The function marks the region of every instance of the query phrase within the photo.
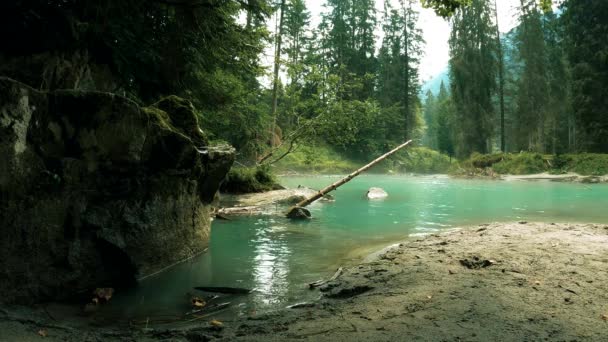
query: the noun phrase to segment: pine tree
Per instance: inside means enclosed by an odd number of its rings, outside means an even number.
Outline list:
[[[493,130],[494,107],[492,101],[492,97],[496,88],[496,29],[492,20],[494,16],[491,8],[487,0],[473,0],[470,6],[459,8],[452,19],[452,31],[450,39],[450,82],[456,113],[456,125],[457,155],[465,157],[474,152],[486,153],[490,151],[490,146]]]
[[[566,43],[565,41],[566,51],[571,68],[572,80],[572,105],[574,109],[576,124],[576,136],[573,140],[578,143],[577,149],[593,152],[608,152],[608,38],[608,2],[603,0],[567,0],[564,4],[563,20],[565,27]]]
[[[422,52],[423,39],[421,30],[417,26],[419,16],[413,6],[413,1],[401,1],[399,10],[392,8],[389,2],[385,2],[383,30],[384,36],[378,58],[379,62],[378,85],[377,98],[383,107],[397,106],[403,120],[404,127],[398,127],[401,131],[401,137],[410,137],[417,125],[417,117],[421,106],[419,96],[420,86],[418,69]]]
[[[516,142],[517,149],[533,151],[544,153],[546,148],[545,141],[545,128],[548,112],[549,95],[548,90],[546,62],[546,53],[543,30],[542,15],[535,0],[520,0],[521,6],[520,24],[517,37],[520,62],[523,64],[523,69],[519,82],[516,119],[518,136]]]
[[[435,107],[436,109],[434,122],[435,130],[435,137],[437,149],[441,152],[453,157],[455,151],[454,140],[454,121],[453,104],[450,96],[443,82],[441,84],[439,93],[437,97]]]

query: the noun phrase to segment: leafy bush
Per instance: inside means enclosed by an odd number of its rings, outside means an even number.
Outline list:
[[[529,174],[541,173],[549,170],[549,165],[543,156],[543,155],[536,153],[522,153],[518,154],[510,154],[501,161],[492,166],[495,172],[502,174],[524,175]]]
[[[556,157],[554,160],[558,161],[558,163],[554,163],[554,167],[558,167],[562,170],[571,172],[575,172],[582,175],[604,175],[608,174],[608,154],[602,154],[584,153],[582,154],[569,154]]]
[[[492,154],[485,154],[473,153],[470,158],[470,162],[474,167],[479,168],[484,168],[489,167],[504,160],[510,156],[502,153]]]

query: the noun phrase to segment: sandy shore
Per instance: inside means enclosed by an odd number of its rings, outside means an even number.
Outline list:
[[[481,225],[401,243],[379,253],[366,263],[345,269],[341,276],[320,288],[320,300],[296,308],[224,322],[221,328],[210,326],[210,317],[176,328],[151,327],[143,330],[70,328],[64,323],[54,321],[39,311],[23,314],[22,310],[0,310],[0,341],[37,341],[41,340],[82,341],[211,341],[287,341],[291,340],[334,341],[607,341],[608,332],[608,225],[528,223],[518,223]],[[47,337],[38,336],[41,329]]]

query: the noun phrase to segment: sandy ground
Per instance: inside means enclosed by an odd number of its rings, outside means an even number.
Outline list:
[[[221,328],[211,326],[208,317],[178,328],[169,329],[158,327],[141,330],[75,329],[54,321],[40,311],[0,310],[0,341],[205,341],[209,340],[232,341],[425,341],[608,341],[608,225],[528,223],[487,224],[404,242],[376,254],[366,263],[345,269],[341,276],[320,288],[320,300],[296,308],[224,322]],[[39,336],[40,330],[46,337]]]

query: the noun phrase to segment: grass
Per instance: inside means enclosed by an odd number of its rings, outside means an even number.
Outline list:
[[[324,174],[342,174],[351,172],[363,165],[346,157],[338,153],[326,145],[306,146],[305,145],[300,147],[295,151],[291,153],[274,165],[276,171],[280,173],[289,172]]]
[[[514,154],[508,153],[499,153],[486,155],[478,154],[474,154],[467,160],[460,163],[461,169],[470,174],[476,172],[473,170],[480,170],[489,169],[495,173],[500,174],[525,175],[547,172],[555,174],[560,174],[572,172],[587,176],[590,175],[604,175],[608,174],[608,154],[592,154],[584,153],[580,154],[550,155],[545,155],[537,153],[518,153]]]
[[[337,152],[328,146],[324,145],[318,145],[316,146],[303,146],[280,161],[275,166],[277,172],[295,172],[321,174],[342,174],[349,173],[361,167],[379,156],[377,155],[369,156],[368,160],[359,160],[351,159]],[[378,172],[399,173],[408,172],[429,174],[436,173],[447,173],[449,169],[453,166],[448,156],[439,153],[433,150],[423,147],[413,147],[399,152],[372,168],[371,172]]]

